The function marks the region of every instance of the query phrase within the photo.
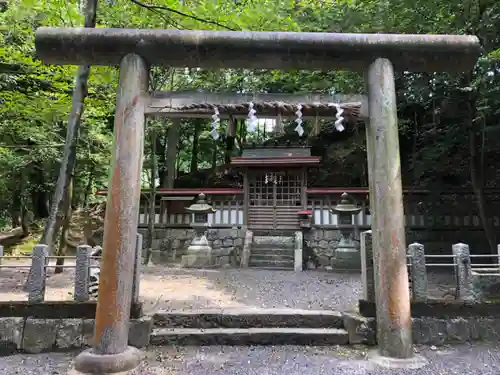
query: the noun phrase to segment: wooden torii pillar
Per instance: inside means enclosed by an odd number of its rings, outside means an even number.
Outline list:
[[[480,53],[479,40],[473,36],[369,34],[197,31],[170,30],[53,28],[38,28],[35,43],[38,56],[46,63],[55,64],[121,66],[115,122],[115,138],[112,163],[112,173],[106,211],[103,258],[94,347],[77,358],[75,366],[78,371],[90,373],[109,373],[129,370],[140,363],[139,352],[127,346],[135,238],[139,200],[144,118],[148,65],[176,67],[272,69],[347,70],[368,72],[367,77],[370,122],[367,127],[367,141],[373,236],[377,316],[378,362],[399,366],[416,365],[412,348],[411,325],[400,165],[394,71],[432,72],[441,71],[462,72],[470,70],[475,64]]]

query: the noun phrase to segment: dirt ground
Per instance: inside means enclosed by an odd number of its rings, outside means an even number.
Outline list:
[[[284,308],[350,310],[355,308],[362,293],[360,274],[338,274],[329,272],[313,271],[300,272],[251,269],[230,269],[198,270],[161,266],[143,266],[141,270],[140,296],[147,313],[160,310],[219,309],[244,308],[249,309],[272,308]],[[27,294],[22,289],[29,271],[29,262],[25,260],[8,260],[2,264],[25,264],[25,269],[0,268],[0,301],[27,300]],[[53,274],[53,268],[49,268],[45,300],[73,300],[74,269],[68,268],[61,274]],[[430,293],[434,296],[441,297],[445,291],[450,289],[451,275],[429,274]],[[75,263],[67,262],[69,266]]]

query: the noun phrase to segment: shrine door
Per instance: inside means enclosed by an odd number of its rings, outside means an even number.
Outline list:
[[[266,230],[299,230],[299,219],[297,212],[301,207],[301,195],[302,183],[300,170],[296,171],[284,171],[250,172],[248,177],[249,187],[249,192],[248,223],[249,229]]]

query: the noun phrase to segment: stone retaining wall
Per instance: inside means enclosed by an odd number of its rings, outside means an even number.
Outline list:
[[[446,319],[441,319],[430,317],[420,317],[418,318],[412,318],[412,335],[414,344],[435,345],[455,344],[476,341],[497,341],[500,334],[500,318],[466,317],[462,317]],[[355,314],[346,313],[344,316],[344,325],[349,334],[349,340],[350,344],[361,344],[376,345],[376,322],[375,318],[368,318]]]
[[[18,351],[33,354],[57,350],[69,350],[83,347],[90,346],[93,338],[95,319],[45,319],[14,317],[0,318],[0,354],[9,354]],[[141,348],[148,345],[152,328],[152,318],[141,318],[130,320],[129,345]]]
[[[242,229],[230,228],[222,228],[218,229],[212,228],[208,230],[207,238],[212,248],[212,261],[214,266],[226,267],[230,266],[239,267],[240,263],[244,240],[246,231]],[[153,250],[152,259],[155,264],[179,262],[181,258],[186,252],[186,250],[194,236],[193,229],[183,228],[156,228],[154,233],[152,247]],[[140,228],[138,232],[142,233],[145,239],[147,238],[147,229]],[[143,241],[143,250],[148,247],[147,241]]]
[[[304,237],[305,241],[304,254],[304,260],[306,264],[311,261],[313,262],[316,268],[325,269],[330,270],[335,253],[335,250],[341,237],[340,229],[321,229],[313,228],[309,231],[305,232]],[[359,236],[358,231],[355,231],[354,236],[354,242],[359,245]]]

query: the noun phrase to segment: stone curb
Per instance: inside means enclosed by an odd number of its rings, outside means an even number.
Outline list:
[[[457,344],[475,341],[497,341],[500,334],[500,318],[465,317],[461,318],[439,319],[431,317],[423,317],[419,318],[412,318],[412,335],[414,344],[433,345]],[[359,344],[376,345],[376,319],[363,317],[356,313],[344,313],[344,327],[348,331],[350,344]]]
[[[33,354],[58,350],[68,350],[86,347],[90,346],[93,338],[95,319],[44,319],[13,317],[6,318],[0,318],[0,355],[8,355],[18,351]],[[148,317],[137,319],[130,320],[129,336],[129,345],[139,348],[143,348],[149,344],[150,336],[152,329],[152,318]]]

